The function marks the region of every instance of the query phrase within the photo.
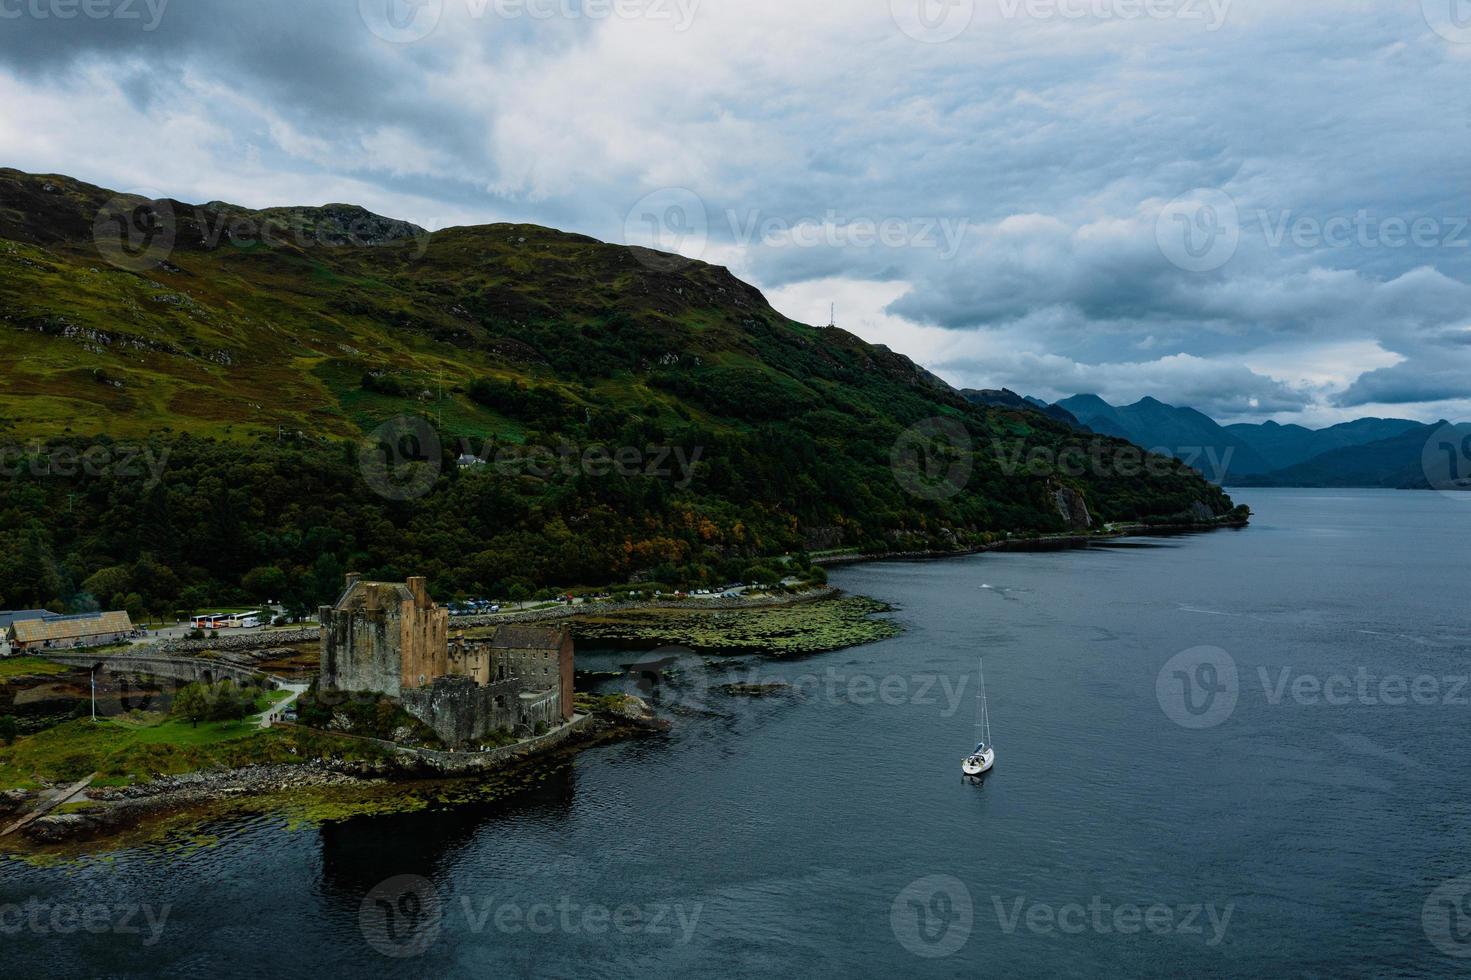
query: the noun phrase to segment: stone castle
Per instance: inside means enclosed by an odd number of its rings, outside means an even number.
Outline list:
[[[574,648],[569,629],[508,625],[498,627],[493,635],[475,640],[449,636],[449,613],[430,599],[424,577],[409,578],[405,583],[366,582],[349,573],[345,589],[334,605],[321,607],[321,689],[325,691],[381,693],[399,701],[406,711],[428,725],[447,745],[470,747],[500,729],[524,736],[572,721]]]

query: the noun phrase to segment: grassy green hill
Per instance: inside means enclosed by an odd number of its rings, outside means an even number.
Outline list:
[[[1064,530],[1055,495],[1062,485],[1078,490],[1101,521],[1229,512],[1229,498],[1176,464],[1138,477],[1095,465],[1069,475],[1004,466],[997,457],[1056,453],[1087,438],[1035,414],[975,406],[908,359],[844,332],[791,322],[726,269],[523,224],[424,231],[347,205],[254,212],[228,205],[129,200],[69,178],[0,170],[0,446],[8,446],[0,520],[12,532],[0,564],[0,607],[40,602],[160,604],[293,597],[308,605],[329,596],[345,567],[385,576],[425,570],[440,596],[658,578],[695,584],[747,573],[773,556],[815,547],[963,547],[999,533]],[[701,462],[682,480],[637,469],[454,466],[462,450],[506,454],[536,447],[631,449],[652,464],[653,447],[673,447]],[[425,483],[410,494],[365,468],[387,420],[406,415]],[[960,493],[934,492],[893,470],[896,448],[965,475]],[[156,479],[114,465],[132,445],[163,461]],[[71,475],[67,454],[88,450],[114,464]]]

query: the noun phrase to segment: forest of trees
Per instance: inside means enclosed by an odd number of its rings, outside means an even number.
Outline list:
[[[387,499],[365,481],[362,461],[374,449],[355,442],[224,442],[180,436],[153,438],[149,450],[167,462],[157,483],[146,473],[45,474],[46,466],[22,466],[0,483],[0,523],[11,531],[0,561],[0,607],[125,608],[140,618],[218,603],[279,601],[301,614],[334,597],[347,570],[386,580],[426,574],[436,596],[529,597],[552,587],[597,586],[644,580],[694,587],[770,574],[770,557],[804,551],[815,528],[826,541],[878,550],[975,544],[1002,532],[1036,533],[1063,530],[1045,478],[1003,473],[993,459],[977,451],[964,494],[934,502],[908,494],[890,470],[894,424],[844,417],[819,407],[794,423],[767,422],[746,434],[708,431],[682,421],[665,424],[617,411],[554,434],[532,431],[529,442],[576,452],[588,446],[636,447],[649,468],[666,446],[699,458],[685,487],[670,456],[663,475],[554,466],[536,472],[493,465],[458,468],[461,444],[444,434],[440,456],[423,464],[439,475],[427,494],[410,500]],[[1179,513],[1206,496],[1217,510],[1225,497],[1182,468],[1171,478],[1142,481],[1084,477],[1083,490],[1099,519],[1124,520]],[[986,423],[979,413],[968,422],[983,447]]]

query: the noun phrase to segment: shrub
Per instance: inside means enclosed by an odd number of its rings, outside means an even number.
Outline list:
[[[400,380],[392,375],[370,372],[363,375],[360,386],[365,390],[393,397],[405,397],[406,389]]]
[[[217,721],[239,721],[253,713],[260,692],[257,688],[248,686],[241,687],[229,680],[214,685],[199,683],[189,684],[178,692],[173,703],[172,712],[175,716],[189,720],[196,726],[200,720]]]
[[[173,715],[191,721],[196,728],[199,721],[207,717],[210,705],[203,685],[195,683],[185,686],[175,696],[171,710]]]

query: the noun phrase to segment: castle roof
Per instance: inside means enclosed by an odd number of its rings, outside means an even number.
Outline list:
[[[560,650],[567,627],[555,628],[515,625],[504,625],[497,628],[496,632],[484,642],[497,649],[541,650]]]
[[[339,598],[336,607],[340,609],[355,604],[354,600],[370,593],[376,593],[380,599],[391,596],[401,601],[409,601],[414,597],[405,583],[396,583],[355,581],[347,586]]]
[[[431,608],[435,606],[429,596],[423,577],[414,577],[405,582],[388,582],[364,581],[354,573],[349,573],[344,590],[332,607],[336,610],[343,611],[367,607],[381,609],[406,602],[413,602],[422,608]]]

